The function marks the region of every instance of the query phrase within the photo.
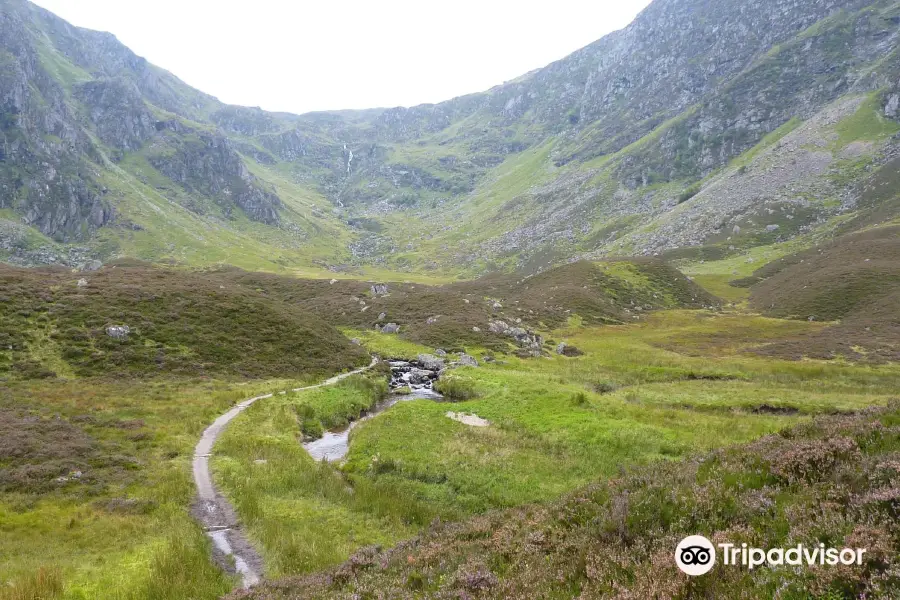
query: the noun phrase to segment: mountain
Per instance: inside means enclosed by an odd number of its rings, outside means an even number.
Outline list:
[[[900,2],[885,0],[656,0],[629,25],[557,62],[492,89],[434,105],[291,115],[223,104],[135,55],[111,35],[74,27],[24,0],[0,0],[0,259],[19,264],[77,264],[126,256],[192,265],[227,263],[261,270],[334,271],[368,268],[470,275],[498,269],[541,269],[577,258],[637,254],[696,259],[741,255],[753,247],[791,240],[808,245],[848,219],[861,227],[897,219],[897,198],[892,191],[873,200],[866,191],[897,153],[900,111]]]

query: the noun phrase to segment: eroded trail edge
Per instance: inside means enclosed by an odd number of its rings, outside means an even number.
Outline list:
[[[234,509],[216,487],[210,475],[209,460],[216,442],[229,423],[242,412],[257,401],[274,397],[274,392],[242,401],[220,416],[204,431],[194,451],[193,464],[193,476],[198,496],[193,512],[214,543],[216,559],[224,567],[229,566],[229,557],[233,561],[235,570],[240,574],[244,589],[259,584],[262,573],[262,558],[244,534]],[[378,363],[378,358],[374,357],[368,366],[333,377],[319,384],[290,390],[294,392],[310,390],[332,385],[350,376],[367,371]]]

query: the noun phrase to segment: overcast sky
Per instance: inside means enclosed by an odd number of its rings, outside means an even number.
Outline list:
[[[218,0],[35,0],[39,4],[78,26],[112,32],[136,53],[179,76],[183,81],[228,103],[299,113],[316,110],[393,106],[437,102],[468,93],[482,91],[558,59],[612,31],[625,27],[650,0],[455,0],[443,3],[432,0],[319,0],[315,1],[265,0],[240,1]]]

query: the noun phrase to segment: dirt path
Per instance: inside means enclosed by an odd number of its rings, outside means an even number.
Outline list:
[[[229,565],[233,559],[234,568],[241,576],[244,589],[258,584],[263,571],[261,558],[242,531],[236,514],[230,504],[215,487],[209,471],[209,460],[215,443],[228,424],[244,410],[259,400],[270,398],[275,394],[266,394],[242,401],[214,421],[204,432],[195,449],[193,461],[193,475],[198,496],[193,512],[214,543],[217,562],[230,571]],[[377,364],[378,360],[375,356],[369,366],[333,377],[320,384],[291,390],[295,392],[309,390],[332,385],[350,376],[369,370]]]

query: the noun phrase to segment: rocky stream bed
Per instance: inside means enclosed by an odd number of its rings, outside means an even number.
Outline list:
[[[443,369],[443,361],[426,355],[415,361],[397,360],[388,361],[391,368],[390,394],[363,416],[342,429],[327,432],[319,439],[303,444],[308,453],[316,460],[324,460],[328,462],[336,462],[342,460],[349,452],[350,433],[358,424],[379,414],[400,402],[423,399],[439,401],[444,397],[434,390],[434,384],[438,380]]]

